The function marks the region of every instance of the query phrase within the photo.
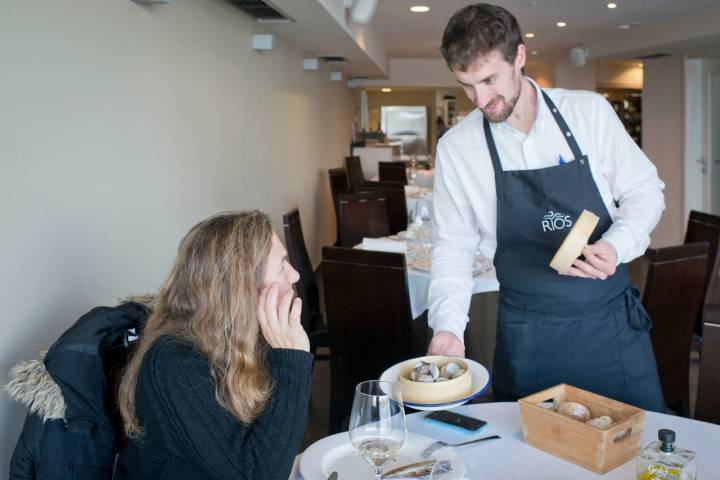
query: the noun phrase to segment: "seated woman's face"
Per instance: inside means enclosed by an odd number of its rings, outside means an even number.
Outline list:
[[[288,260],[287,253],[283,245],[275,233],[272,234],[272,244],[264,276],[263,283],[264,288],[270,287],[273,283],[277,283],[279,290],[279,296],[281,296],[291,289],[293,285],[299,280],[299,274],[291,265]]]

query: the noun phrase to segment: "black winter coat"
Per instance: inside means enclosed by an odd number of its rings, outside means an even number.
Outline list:
[[[5,388],[13,398],[28,406],[29,410],[24,426],[11,460],[9,476],[10,480],[107,480],[112,478],[114,464],[120,441],[113,429],[113,423],[118,427],[114,412],[115,404],[113,381],[107,376],[116,377],[127,356],[128,348],[144,325],[149,309],[140,303],[130,302],[116,307],[97,307],[83,316],[58,339],[45,355],[36,360],[19,364],[10,371],[11,382]]]

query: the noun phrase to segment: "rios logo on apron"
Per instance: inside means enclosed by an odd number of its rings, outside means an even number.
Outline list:
[[[571,226],[572,226],[572,221],[570,216],[550,210],[547,214],[543,216],[541,223],[544,232],[562,230]]]

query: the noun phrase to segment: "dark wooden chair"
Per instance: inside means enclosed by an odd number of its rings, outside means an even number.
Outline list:
[[[426,325],[412,319],[404,254],[379,252],[337,247],[324,247],[322,265],[326,313],[331,342],[331,388],[329,429],[331,434],[342,430],[343,422],[350,412],[356,384],[362,381],[379,378],[384,370],[401,361],[424,354]]]
[[[296,285],[297,294],[302,300],[301,324],[306,331],[310,341],[310,349],[316,360],[329,360],[329,354],[316,354],[317,347],[329,347],[329,339],[326,325],[320,306],[318,284],[306,247],[302,230],[299,211],[295,208],[283,216],[283,225],[289,262],[299,273],[300,278]]]
[[[385,194],[388,218],[391,235],[407,229],[408,221],[408,215],[405,188],[403,183],[395,181],[380,181],[378,182],[366,182],[365,187],[365,191],[370,192],[382,192]]]
[[[340,194],[338,198],[339,230],[339,246],[352,247],[360,243],[364,237],[381,237],[390,235],[390,229],[386,197],[384,192],[364,192],[360,193]]]
[[[408,183],[407,178],[406,164],[403,162],[379,162],[379,181],[385,181],[402,182],[405,186]]]
[[[704,284],[704,303],[720,301],[720,299],[714,299],[717,293],[718,279],[718,275],[720,271],[720,258],[717,253],[720,246],[720,216],[713,215],[696,211],[691,211],[689,215],[686,234],[684,243],[689,243],[705,241],[709,243],[708,256],[708,266],[705,277]],[[703,310],[701,305],[697,312],[697,319],[695,325],[695,333],[700,336],[704,335],[702,329],[703,323]]]
[[[330,188],[335,213],[336,225],[336,244],[338,244],[340,236],[340,226],[338,202],[338,196],[341,194],[351,193],[350,184],[346,168],[328,169],[329,176]]]
[[[352,193],[353,192],[359,192],[364,190],[366,181],[362,169],[360,158],[355,156],[345,157],[345,163]]]
[[[386,193],[386,197],[390,227],[390,233],[394,234],[407,228],[407,207],[404,186],[407,182],[395,181],[371,181],[365,180],[362,170],[359,157],[346,157],[346,165],[352,192],[357,193],[365,192],[369,191],[373,192],[378,191]],[[397,162],[397,165],[405,165],[401,162]],[[390,162],[379,162],[382,163],[392,163]]]
[[[705,292],[703,287],[708,256],[708,242],[695,243],[656,249],[649,249],[646,255],[648,262],[648,270],[646,283],[643,294],[643,303],[653,323],[651,337],[666,404],[680,414],[687,416],[689,412],[689,377],[690,355],[696,313],[702,303]]]
[[[705,305],[703,331],[703,350],[700,358],[699,377],[695,411],[695,419],[720,424],[720,303],[709,303]]]

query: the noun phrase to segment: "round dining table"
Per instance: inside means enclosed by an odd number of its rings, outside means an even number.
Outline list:
[[[635,461],[631,460],[603,475],[587,470],[524,443],[520,417],[517,402],[467,404],[452,410],[488,422],[480,436],[500,435],[500,439],[463,446],[454,447],[465,464],[464,478],[470,480],[576,480],[591,479],[630,480],[635,479]],[[648,411],[641,446],[645,446],[656,439],[658,430],[663,428],[675,430],[676,434],[676,446],[697,453],[697,480],[720,479],[720,425],[713,424],[675,416]],[[427,431],[419,431],[429,422],[418,422],[426,413],[420,412],[408,416],[408,430],[428,435]],[[289,480],[316,480],[303,478],[299,471],[301,455],[297,455]],[[373,477],[368,473],[368,479]]]

